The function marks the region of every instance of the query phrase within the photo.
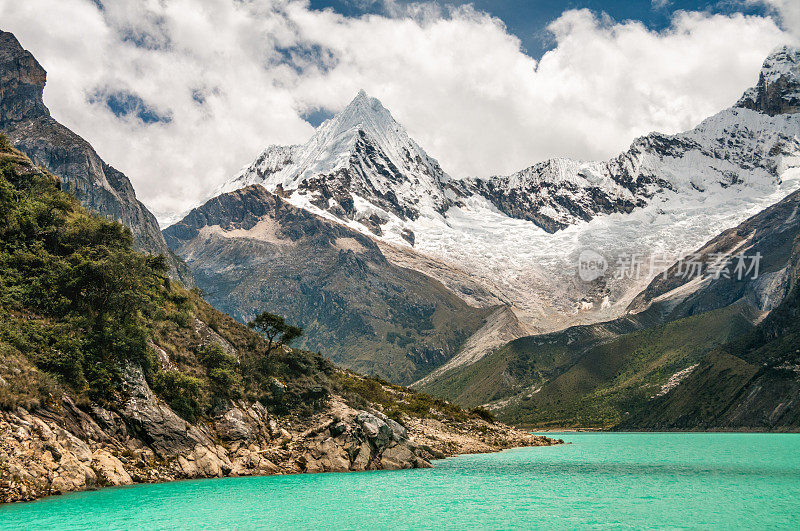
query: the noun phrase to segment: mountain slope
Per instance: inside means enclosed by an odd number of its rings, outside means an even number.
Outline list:
[[[308,142],[299,146],[271,147],[220,190],[227,192],[254,182],[287,199],[290,203],[381,240],[384,244],[409,249],[421,257],[407,260],[397,252],[388,256],[435,278],[443,270],[427,262],[446,263],[469,274],[469,281],[511,306],[525,328],[542,333],[614,319],[624,314],[631,301],[659,272],[721,232],[782,199],[800,186],[800,124],[794,98],[800,78],[800,56],[796,48],[782,47],[768,55],[756,86],[746,91],[739,103],[708,118],[690,131],[673,135],[652,133],[634,141],[628,150],[607,161],[585,162],[553,158],[511,175],[452,179],[408,135],[379,101],[361,92],[341,113],[322,125]],[[586,283],[576,275],[579,258],[587,249],[600,254],[610,266],[604,276]],[[626,258],[633,255],[645,262],[639,275],[629,275],[622,269]]]
[[[691,254],[684,261],[676,263],[656,278],[631,303],[627,312],[635,314],[646,312],[658,314],[662,320],[672,320],[727,306],[743,298],[759,311],[767,312],[775,308],[787,296],[791,280],[792,254],[796,236],[800,231],[800,191],[794,193],[735,227],[725,231]],[[740,278],[735,272],[740,256],[758,257],[758,270]],[[690,262],[697,265],[699,271],[704,273],[700,278],[682,274]],[[719,264],[728,267],[717,275]],[[750,259],[746,264],[748,268],[754,265]]]
[[[137,248],[151,254],[163,254],[167,259],[172,275],[187,285],[192,285],[191,275],[185,265],[173,255],[163,239],[156,219],[136,197],[132,185],[125,175],[105,163],[85,140],[53,119],[42,98],[46,80],[46,72],[31,54],[23,49],[12,33],[0,31],[0,129],[13,144],[39,165],[46,168],[62,180],[64,189],[76,196],[84,206],[131,228]]]
[[[245,323],[264,310],[282,314],[306,328],[305,348],[321,351],[346,367],[406,383],[414,381],[454,356],[462,344],[481,326],[491,310],[472,308],[438,282],[420,273],[391,264],[372,240],[358,232],[314,215],[269,192],[258,184],[216,197],[164,231],[166,240],[187,263],[211,302]]]
[[[794,416],[798,405],[791,396],[797,382],[792,314],[798,275],[798,238],[800,234],[800,190],[734,228],[726,231],[692,254],[699,267],[696,274],[684,279],[680,263],[668,268],[666,277],[660,275],[636,298],[627,316],[604,324],[569,328],[565,331],[515,340],[474,364],[445,373],[421,386],[424,391],[470,406],[488,403],[499,417],[509,422],[529,426],[621,428],[628,429],[798,429]],[[739,256],[760,256],[759,270],[739,278],[733,273]],[[719,269],[721,262],[730,264],[726,274]]]
[[[549,444],[554,441],[513,430],[440,400],[338,369],[318,354],[281,346],[271,349],[265,338],[208,305],[197,293],[167,279],[165,259],[134,252],[131,231],[119,223],[88,213],[72,195],[62,192],[60,179],[35,166],[0,135],[0,504],[104,486],[194,478],[267,474],[428,467],[430,460],[455,453],[493,451],[514,446]]]
[[[800,303],[798,284],[800,277],[800,238],[795,233],[788,277],[788,295],[758,326],[739,340],[711,352],[703,358],[698,367],[671,392],[651,402],[647,408],[621,423],[620,428],[663,430],[717,430],[790,431],[800,430]]]

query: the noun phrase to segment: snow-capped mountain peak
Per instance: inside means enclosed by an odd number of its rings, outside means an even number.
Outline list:
[[[368,228],[378,235],[382,233],[381,227],[391,219],[414,220],[423,214],[434,215],[443,213],[449,205],[443,188],[451,179],[431,157],[413,140],[378,99],[368,96],[362,89],[343,110],[319,126],[312,137],[305,144],[294,146],[269,146],[256,160],[220,189],[218,194],[253,184],[261,184],[269,190],[286,196],[296,205],[323,211],[346,221],[353,221]]]
[[[516,173],[483,178],[452,179],[412,139],[381,102],[361,91],[341,112],[321,125],[304,145],[270,147],[228,184],[228,191],[256,183],[286,197],[293,204],[373,235],[390,244],[410,242],[420,256],[429,256],[458,266],[486,282],[504,300],[511,301],[524,319],[543,330],[616,317],[652,277],[609,276],[600,283],[581,283],[573,267],[583,248],[601,252],[611,264],[625,256],[665,256],[675,259],[693,250],[713,236],[800,187],[800,49],[785,47],[776,49],[767,59],[755,87],[746,91],[738,104],[706,119],[692,130],[672,135],[652,133],[635,140],[627,150],[606,161],[587,162],[564,159],[546,160]],[[413,266],[436,277],[441,272],[423,259]]]
[[[404,130],[394,119],[390,113],[377,98],[370,97],[362,88],[356,96],[342,111],[320,125],[312,138],[312,142],[325,143],[332,139],[358,131],[364,132],[374,139],[391,146],[393,137],[407,135]]]
[[[757,85],[747,90],[736,106],[747,108],[773,116],[779,114],[800,112],[800,48],[788,46],[781,46],[772,51],[765,60],[762,67]]]

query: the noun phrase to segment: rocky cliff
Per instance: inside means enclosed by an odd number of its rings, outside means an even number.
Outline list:
[[[800,112],[800,60],[800,49],[789,46],[782,46],[775,50],[764,62],[757,85],[746,92],[737,104],[738,107],[748,108],[765,114],[774,115]]]
[[[20,407],[0,414],[0,503],[30,500],[49,495],[109,486],[186,479],[298,473],[388,470],[431,467],[431,460],[462,453],[490,452],[512,447],[547,445],[558,442],[476,418],[457,421],[438,411],[428,418],[405,417],[402,425],[375,408],[355,409],[339,397],[334,395],[325,409],[307,420],[272,414],[259,403],[234,402],[221,409],[205,422],[190,425],[153,394],[139,368],[129,367],[127,374],[127,400],[116,410],[95,405],[78,406],[69,396],[32,412]]]
[[[167,257],[173,276],[188,285],[192,285],[191,275],[185,265],[173,255],[162,236],[156,219],[142,203],[137,200],[133,187],[126,176],[103,161],[89,143],[54,119],[42,100],[46,79],[46,72],[31,53],[24,49],[12,33],[0,31],[0,129],[13,144],[39,165],[61,178],[65,190],[76,196],[84,206],[100,214],[120,222],[132,230],[137,247],[142,251]]]
[[[27,500],[51,494],[135,482],[259,474],[429,467],[431,459],[464,452],[491,451],[513,446],[548,444],[552,442],[490,421],[484,411],[468,412],[446,402],[339,369],[321,355],[273,343],[207,304],[197,290],[190,291],[166,277],[165,261],[134,251],[131,232],[121,224],[91,214],[72,196],[60,190],[60,179],[35,165],[0,135],[0,434],[0,502]]]

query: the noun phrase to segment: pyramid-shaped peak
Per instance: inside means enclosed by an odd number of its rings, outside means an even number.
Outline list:
[[[374,140],[383,142],[400,137],[407,137],[406,133],[402,126],[395,121],[391,114],[378,99],[370,96],[365,91],[360,90],[355,97],[344,109],[329,120],[320,125],[315,134],[316,140],[312,138],[311,142],[322,140],[328,142],[345,134],[351,134],[356,131],[360,131],[366,134]]]
[[[370,97],[362,88],[354,98],[339,115],[352,121],[367,120],[377,118],[384,120],[389,119],[393,120],[390,113],[377,98]]]
[[[788,45],[784,45],[776,48],[769,54],[762,65],[761,74],[768,82],[773,82],[784,76],[788,76],[797,79],[800,75],[800,48]]]

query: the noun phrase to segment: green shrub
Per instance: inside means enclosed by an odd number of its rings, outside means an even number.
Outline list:
[[[494,415],[488,410],[482,407],[478,406],[469,410],[471,414],[488,422],[492,423],[496,421]]]
[[[200,350],[198,354],[200,362],[204,365],[211,387],[212,392],[216,397],[236,399],[242,397],[242,378],[239,372],[239,366],[238,361],[235,356],[226,353],[218,343],[211,343]]]
[[[154,378],[154,390],[176,413],[189,422],[194,422],[205,413],[206,405],[206,394],[205,383],[201,379],[187,375],[179,371],[172,370],[157,373]]]

